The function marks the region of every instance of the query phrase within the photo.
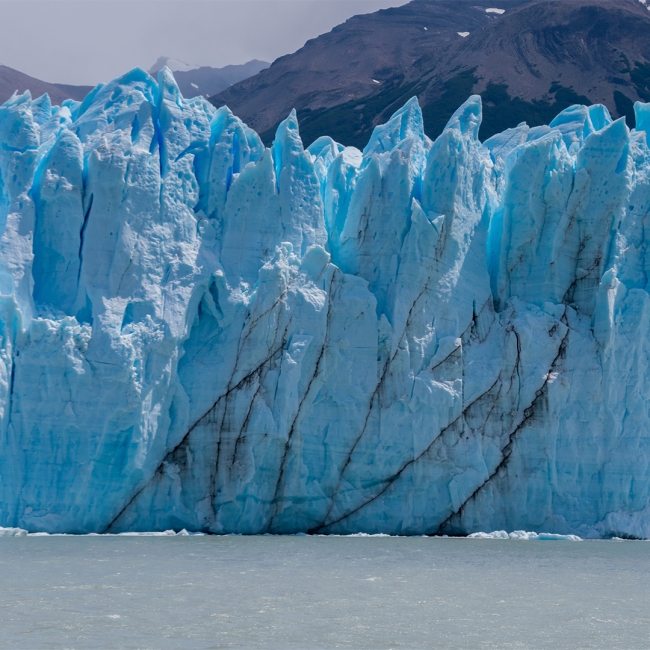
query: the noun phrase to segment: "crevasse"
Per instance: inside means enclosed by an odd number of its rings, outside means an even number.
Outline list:
[[[523,530],[594,537],[609,536],[650,537],[650,229],[650,105],[636,104],[637,131],[611,118],[603,106],[568,108],[547,127],[519,126],[480,143],[481,101],[471,96],[433,144],[425,135],[418,100],[411,100],[374,134],[363,153],[323,137],[304,150],[294,112],[281,124],[271,149],[226,108],[216,110],[202,98],[184,100],[169,70],[163,68],[157,81],[138,69],[92,91],[84,102],[52,107],[47,97],[13,96],[0,110],[0,526],[47,532],[108,532],[179,529],[220,533],[334,533],[465,534],[483,530]]]

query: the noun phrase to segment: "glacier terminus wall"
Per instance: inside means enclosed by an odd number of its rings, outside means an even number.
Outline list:
[[[53,108],[47,96],[16,95],[0,108],[0,526],[73,533],[185,529],[216,533],[328,533],[463,534],[494,529],[542,531],[591,537],[650,537],[650,105],[636,104],[637,130],[612,120],[603,106],[572,106],[545,127],[519,126],[480,143],[481,97],[469,97],[434,143],[425,136],[418,101],[413,98],[373,135],[363,152],[323,137],[304,149],[294,112],[280,126],[270,149],[225,107],[217,110],[201,97],[185,101],[167,68],[155,79],[138,69],[96,89],[80,104],[71,100]]]

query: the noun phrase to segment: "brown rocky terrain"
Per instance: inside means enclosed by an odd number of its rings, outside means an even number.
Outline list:
[[[53,104],[60,104],[66,99],[82,100],[92,88],[91,86],[78,86],[45,82],[3,65],[0,65],[0,105],[13,95],[14,91],[21,93],[29,89],[33,98],[35,98],[47,92]]]
[[[633,101],[650,101],[650,10],[637,0],[415,0],[407,5],[353,18],[307,44],[297,52],[274,61],[271,67],[211,98],[215,105],[226,104],[269,142],[276,127],[294,106],[298,110],[303,138],[308,142],[326,133],[346,144],[364,146],[374,125],[386,119],[390,113],[415,94],[424,109],[426,131],[434,138],[441,130],[454,109],[472,93],[481,93],[486,107],[482,138],[524,120],[533,125],[549,121],[556,113],[573,103],[604,103],[616,117],[625,115],[631,123]]]

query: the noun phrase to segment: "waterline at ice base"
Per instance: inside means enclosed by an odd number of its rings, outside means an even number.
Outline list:
[[[572,106],[547,126],[530,128],[524,124],[480,143],[481,100],[475,95],[459,108],[435,143],[425,136],[418,100],[412,99],[375,133],[362,153],[323,137],[304,150],[294,112],[280,125],[271,149],[225,107],[217,110],[202,98],[183,100],[171,73],[163,68],[157,81],[138,69],[91,92],[84,102],[52,107],[47,97],[16,96],[0,107],[0,525],[35,532],[72,533],[181,530],[217,533],[361,533],[460,535],[493,530],[521,530],[593,537],[650,537],[650,104],[636,104],[636,130],[611,119],[604,106]]]

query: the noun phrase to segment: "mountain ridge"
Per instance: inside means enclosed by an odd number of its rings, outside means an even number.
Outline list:
[[[425,51],[439,52],[453,42],[462,40],[459,31],[476,29],[497,19],[499,15],[485,11],[496,3],[492,0],[442,0],[438,2],[411,2],[406,5],[354,16],[321,36],[310,40],[297,52],[277,58],[269,68],[257,75],[235,85],[210,99],[216,106],[227,105],[261,134],[265,142],[269,142],[276,126],[294,107],[299,111],[319,111],[336,107],[351,101],[371,98],[394,85],[396,77],[403,78]],[[505,0],[496,4],[509,9],[529,0]]]
[[[176,69],[172,66],[168,66],[173,72],[177,83],[184,97],[190,98],[201,95],[206,97],[214,95],[237,83],[257,74],[271,65],[269,62],[253,59],[243,64],[228,65],[218,68],[207,66],[187,66],[187,69]],[[169,57],[160,57],[148,72],[154,77],[164,65],[170,63]]]
[[[175,70],[174,74],[177,83],[184,97],[207,96],[213,95],[240,81],[256,74],[270,65],[268,62],[254,59],[243,64],[225,66],[221,68],[215,68],[208,66],[199,66],[186,70]],[[53,105],[60,105],[67,100],[82,101],[95,86],[54,83],[44,81],[7,66],[0,64],[0,104],[5,103],[16,91],[19,95],[29,89],[33,99],[47,93]],[[159,63],[164,64],[168,57],[160,57],[148,72],[155,77],[161,66],[157,67]]]
[[[34,98],[47,92],[53,104],[60,104],[67,99],[82,101],[94,86],[81,86],[46,82],[30,76],[7,66],[0,65],[0,104],[4,103],[17,91],[19,95],[28,89]]]
[[[278,124],[292,107],[297,109],[302,133],[307,144],[325,133],[349,145],[364,146],[375,126],[389,118],[392,110],[415,94],[420,98],[428,136],[438,136],[456,107],[472,93],[484,96],[484,119],[480,136],[484,138],[523,121],[536,125],[547,123],[559,112],[573,103],[605,103],[614,116],[625,116],[630,126],[634,124],[633,103],[650,97],[650,13],[645,5],[635,0],[586,0],[487,2],[463,2],[416,0],[402,7],[353,18],[294,53],[276,60],[269,69],[211,98],[216,107],[225,104],[259,131],[264,142],[269,145]],[[357,40],[346,79],[338,62],[315,74],[330,50]],[[359,25],[378,29],[381,37],[364,51],[369,39]],[[308,71],[298,79],[290,78],[294,68]],[[377,43],[384,48],[383,60],[374,56]],[[505,10],[501,13],[487,12],[489,8]],[[411,34],[415,39],[402,46]]]

